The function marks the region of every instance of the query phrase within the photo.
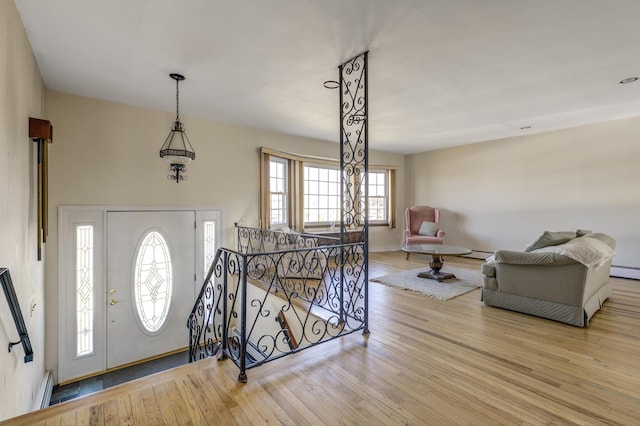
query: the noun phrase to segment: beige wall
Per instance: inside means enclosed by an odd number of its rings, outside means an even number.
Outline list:
[[[43,118],[44,102],[44,86],[18,13],[12,0],[0,0],[0,94],[0,188],[0,266],[9,268],[34,352],[34,361],[29,363],[23,361],[24,353],[21,345],[15,346],[11,353],[7,353],[8,341],[18,341],[18,335],[4,293],[0,291],[0,420],[21,414],[30,410],[42,379],[44,371],[44,261],[36,261],[37,245],[35,145],[28,137],[28,117]],[[32,303],[37,307],[30,313]]]
[[[339,144],[273,133],[185,116],[181,117],[196,154],[196,160],[188,166],[188,180],[178,184],[167,179],[167,165],[159,157],[159,150],[175,117],[172,112],[161,112],[55,92],[47,92],[47,112],[55,128],[56,144],[50,155],[50,214],[52,223],[57,223],[57,205],[174,206],[211,206],[224,208],[224,245],[233,247],[235,234],[233,227],[234,222],[256,227],[258,219],[258,148],[262,146],[299,154],[338,158]],[[47,294],[47,367],[55,370],[57,363],[57,230],[53,229],[50,235],[49,252],[46,273],[47,285],[50,290]],[[400,229],[383,228],[371,229],[371,246],[373,250],[398,248],[400,239]],[[403,155],[370,152],[371,164],[399,166],[397,182],[404,182]],[[398,184],[398,215],[402,210],[404,200],[402,185]]]
[[[640,180],[640,118],[632,118],[537,135],[500,140],[407,156],[406,185],[407,204],[429,204],[443,209],[441,221],[446,232],[446,242],[483,251],[493,251],[497,249],[521,249],[544,230],[589,229],[610,234],[617,240],[617,252],[613,265],[640,268],[640,227],[637,222],[640,215],[640,192],[637,187]]]
[[[13,0],[0,0],[0,115],[0,266],[10,268],[35,353],[34,361],[25,365],[21,346],[0,354],[0,421],[30,410],[45,368],[57,369],[58,292],[57,271],[57,205],[212,206],[225,208],[225,245],[233,244],[233,221],[254,226],[257,222],[257,148],[261,146],[295,153],[337,158],[338,144],[266,132],[189,117],[182,117],[198,157],[189,168],[189,181],[178,184],[166,180],[166,166],[158,157],[158,150],[169,130],[173,114],[47,91],[45,112],[44,86]],[[486,251],[502,248],[518,249],[544,229],[588,228],[612,234],[619,243],[614,264],[640,268],[640,228],[635,225],[640,212],[640,183],[639,151],[640,117],[540,135],[484,143],[409,156],[371,152],[370,163],[398,166],[397,205],[398,229],[375,228],[371,230],[371,250],[397,249],[403,224],[403,207],[415,204],[431,204],[443,208],[442,223],[447,232],[447,242]],[[28,116],[51,119],[55,129],[55,139],[50,152],[50,233],[45,249],[45,262],[36,262],[35,150],[27,135]],[[17,336],[4,299],[0,294],[0,349]],[[37,306],[31,314],[28,306]]]

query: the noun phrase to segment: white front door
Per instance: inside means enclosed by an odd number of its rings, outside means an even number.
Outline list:
[[[195,237],[194,233],[195,213],[191,211],[154,211],[150,212],[109,212],[107,218],[107,357],[107,369],[189,346],[186,322],[195,300]]]
[[[218,209],[150,209],[146,211],[95,206],[60,206],[58,229],[59,304],[58,341],[58,382],[66,382],[84,376],[98,373],[107,369],[188,346],[187,319],[205,275],[219,245],[222,226],[222,211]],[[168,289],[168,276],[172,285]]]

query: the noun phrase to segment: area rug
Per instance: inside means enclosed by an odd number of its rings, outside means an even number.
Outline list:
[[[448,300],[455,297],[469,292],[477,288],[481,287],[481,273],[462,268],[445,265],[441,272],[453,273],[456,277],[455,279],[449,279],[441,282],[431,279],[417,277],[418,273],[430,270],[428,266],[387,275],[371,279],[371,281],[380,283],[385,285],[415,292],[440,300]]]

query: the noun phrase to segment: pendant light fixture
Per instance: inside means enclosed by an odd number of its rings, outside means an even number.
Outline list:
[[[195,159],[195,153],[189,141],[179,117],[179,82],[185,79],[184,75],[172,73],[170,77],[176,81],[176,118],[169,134],[161,148],[160,153],[160,157],[165,159],[170,165],[168,170],[171,172],[167,179],[174,180],[178,183],[188,177],[185,174],[187,170],[186,166],[190,161]]]

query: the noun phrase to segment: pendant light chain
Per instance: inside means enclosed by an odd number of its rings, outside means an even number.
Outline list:
[[[176,122],[179,122],[179,79],[176,79]]]

